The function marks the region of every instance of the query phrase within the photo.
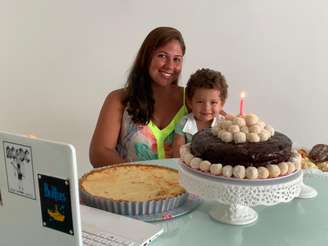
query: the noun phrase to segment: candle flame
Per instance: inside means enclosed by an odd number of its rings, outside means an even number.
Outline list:
[[[244,98],[245,96],[245,92],[243,90],[240,95],[241,98]]]

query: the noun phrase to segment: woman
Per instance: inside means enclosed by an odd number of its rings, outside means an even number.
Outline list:
[[[90,145],[90,161],[94,167],[97,167],[130,161],[135,161],[151,159],[158,159],[171,157],[171,147],[174,135],[175,124],[187,113],[187,109],[184,103],[184,91],[183,87],[178,86],[178,79],[182,69],[183,57],[185,53],[185,46],[183,38],[180,32],[174,28],[168,27],[158,27],[150,32],[144,41],[138,53],[128,78],[125,88],[113,91],[106,98],[100,113],[96,127]]]

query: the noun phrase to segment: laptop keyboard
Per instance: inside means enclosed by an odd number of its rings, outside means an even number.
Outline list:
[[[131,246],[135,245],[135,243],[125,238],[115,235],[107,233],[92,233],[84,231],[82,232],[83,244],[85,246]]]

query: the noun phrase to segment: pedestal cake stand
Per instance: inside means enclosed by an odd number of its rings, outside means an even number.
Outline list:
[[[304,185],[303,180],[303,172],[300,170],[286,176],[271,179],[257,180],[238,179],[234,178],[228,178],[221,176],[214,176],[189,167],[180,161],[179,165],[180,181],[181,185],[189,192],[197,195],[207,200],[213,200],[221,203],[213,209],[208,212],[213,219],[227,224],[238,225],[244,225],[252,223],[256,221],[258,217],[257,212],[251,208],[259,205],[272,206],[284,202],[288,202],[296,197],[305,198],[310,198],[316,196],[317,192],[311,187]]]

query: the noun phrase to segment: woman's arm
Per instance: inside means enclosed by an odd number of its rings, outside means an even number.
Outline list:
[[[172,152],[173,158],[177,158],[180,157],[180,153],[179,151],[181,146],[185,144],[185,136],[180,134],[175,134],[172,146]]]
[[[111,92],[106,98],[101,110],[93,136],[91,140],[89,151],[89,157],[91,164],[95,167],[99,167],[113,164],[118,163],[126,162],[117,152],[115,148],[117,144],[120,131],[122,118],[124,109],[122,102],[124,95],[123,89],[122,89]]]

